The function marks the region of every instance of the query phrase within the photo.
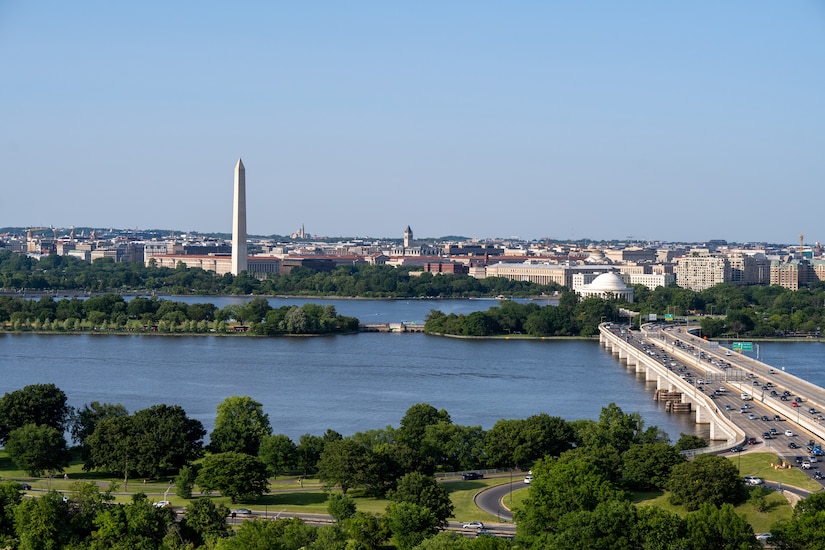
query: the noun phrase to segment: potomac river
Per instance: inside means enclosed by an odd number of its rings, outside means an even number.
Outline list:
[[[0,394],[37,383],[54,383],[67,394],[70,404],[77,407],[94,400],[122,404],[131,412],[160,403],[179,405],[211,431],[217,406],[226,396],[247,395],[262,403],[275,433],[284,433],[295,441],[304,433],[320,435],[329,428],[345,434],[397,425],[408,407],[421,401],[448,410],[454,423],[490,428],[501,418],[524,418],[541,412],[569,419],[597,419],[602,406],[614,401],[626,412],[640,412],[647,425],[658,425],[675,441],[681,432],[705,435],[689,415],[669,415],[652,397],[654,385],[642,382],[593,340],[465,340],[414,334],[361,333],[347,336],[262,338],[197,336],[109,335],[47,335],[0,333]],[[465,314],[497,305],[495,300],[312,300],[270,299],[273,306],[311,302],[335,305],[339,313],[357,317],[363,322],[420,322],[431,309]],[[760,343],[760,359],[819,385],[825,385],[825,343]],[[190,302],[208,301],[223,306],[240,298],[176,298]]]

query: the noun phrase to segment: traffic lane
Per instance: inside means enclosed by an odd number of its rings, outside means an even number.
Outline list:
[[[524,477],[519,477],[514,479],[511,483],[507,483],[490,487],[479,492],[474,498],[475,504],[482,510],[497,517],[499,521],[512,522],[513,518],[512,511],[505,504],[504,498],[513,491],[527,487],[523,481]]]

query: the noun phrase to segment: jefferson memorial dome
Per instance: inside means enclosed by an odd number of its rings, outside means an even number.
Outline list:
[[[584,298],[593,296],[605,299],[623,299],[629,302],[633,302],[634,292],[632,288],[628,288],[621,277],[617,274],[613,272],[607,272],[598,276],[589,284],[584,285],[577,289],[577,292]]]

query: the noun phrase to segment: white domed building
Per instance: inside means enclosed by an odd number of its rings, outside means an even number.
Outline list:
[[[634,292],[632,288],[628,288],[621,277],[617,273],[611,272],[607,272],[599,275],[588,284],[582,285],[574,289],[578,294],[584,298],[591,297],[597,297],[605,299],[622,299],[628,302],[633,302],[634,296]]]

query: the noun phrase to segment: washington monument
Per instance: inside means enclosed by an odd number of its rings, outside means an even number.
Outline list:
[[[233,226],[232,227],[232,249],[231,272],[234,276],[247,270],[247,242],[246,219],[245,174],[245,169],[240,157],[235,167],[234,178]]]

